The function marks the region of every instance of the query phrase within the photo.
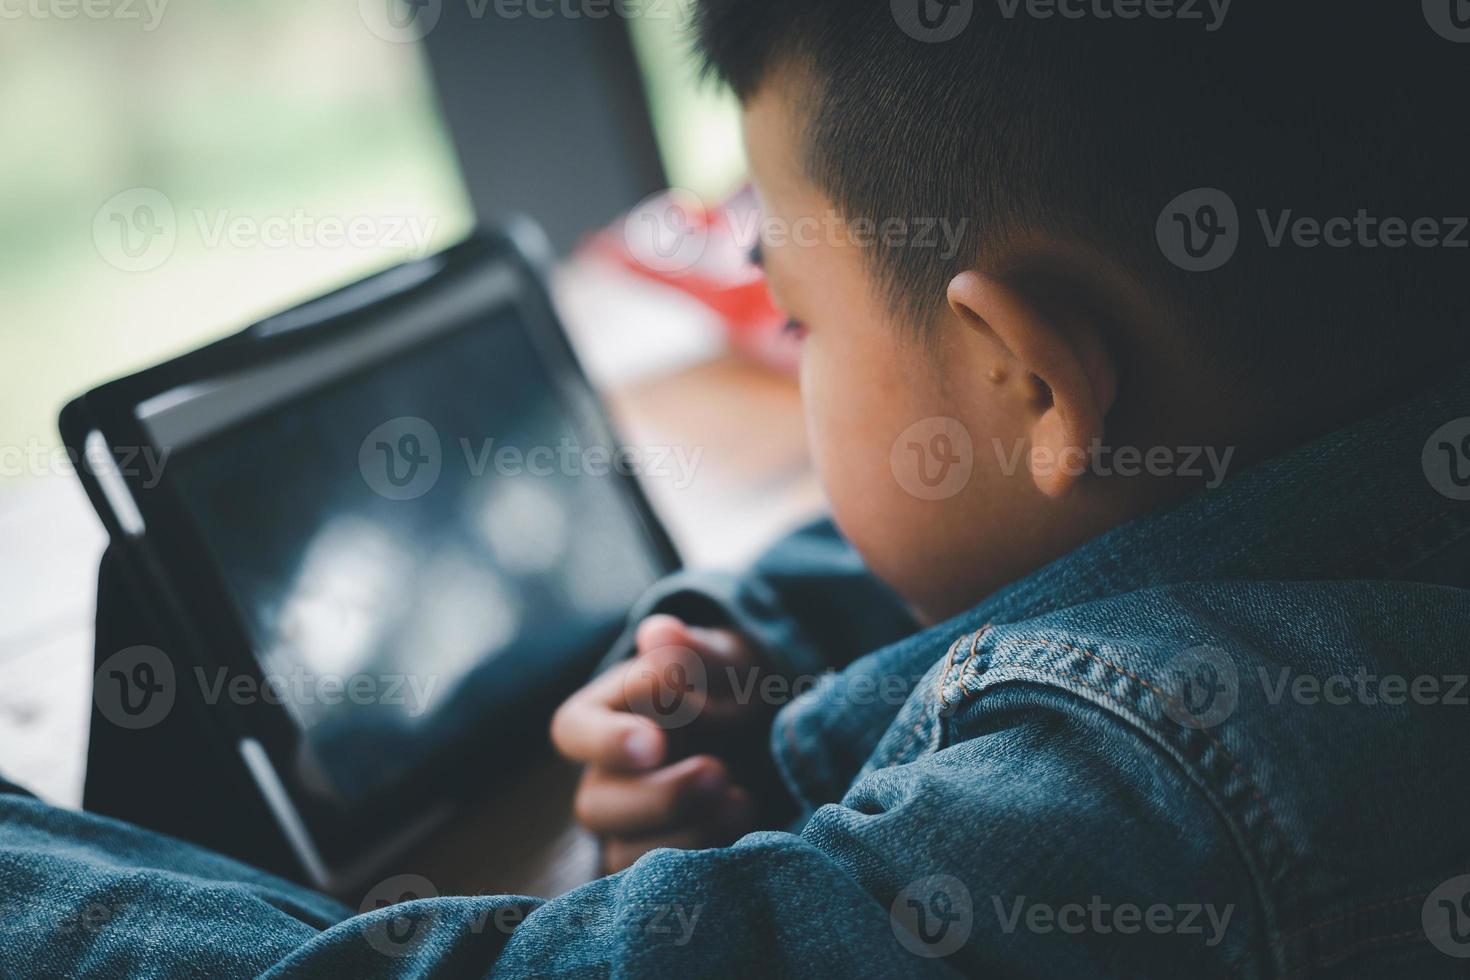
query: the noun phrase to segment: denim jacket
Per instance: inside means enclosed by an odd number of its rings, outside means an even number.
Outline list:
[[[993,977],[1458,977],[1470,974],[1470,690],[1466,690],[1470,565],[1470,373],[1403,405],[1250,470],[1177,506],[1117,528],[952,620],[921,631],[825,522],[793,535],[740,580],[685,574],[662,584],[642,606],[743,627],[805,691],[776,715],[770,748],[803,817],[787,832],[757,832],[724,849],[650,852],[630,868],[550,901],[510,896],[430,898],[357,916],[323,898],[189,846],[100,818],[54,810],[21,795],[0,799],[0,922],[0,964],[14,973],[319,976],[905,976],[963,974]],[[70,911],[92,905],[112,910],[95,930]]]

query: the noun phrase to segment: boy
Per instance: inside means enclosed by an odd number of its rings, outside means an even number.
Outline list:
[[[1463,700],[1470,440],[1464,289],[1462,135],[1453,100],[1470,74],[1470,46],[1457,45],[1453,4],[970,3],[965,0],[703,0],[697,28],[709,64],[742,98],[751,168],[767,214],[761,254],[775,296],[805,337],[801,379],[813,447],[835,520],[793,536],[739,582],[697,577],[666,582],[640,611],[634,656],[603,673],[556,714],[553,741],[586,766],[577,814],[604,839],[611,875],[552,902],[500,897],[431,899],[360,916],[224,861],[108,823],[16,801],[0,867],[8,893],[32,902],[66,888],[122,910],[93,942],[36,929],[6,940],[21,966],[326,975],[788,974],[1054,976],[1458,976],[1470,951],[1470,852],[1463,834],[1466,716]],[[936,221],[968,229],[953,255],[923,244]]]

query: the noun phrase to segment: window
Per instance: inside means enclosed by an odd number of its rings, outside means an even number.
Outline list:
[[[355,3],[304,3],[288,0],[153,2],[106,5],[108,17],[88,18],[85,5],[31,4],[0,17],[0,131],[6,134],[0,161],[0,365],[0,503],[19,481],[55,475],[56,414],[67,399],[104,380],[136,370],[381,267],[451,243],[473,224],[449,140],[438,120],[420,46],[387,42],[367,29]]]
[[[728,90],[698,79],[698,65],[687,30],[692,0],[671,0],[665,3],[648,3],[630,8],[645,12],[629,21],[634,46],[645,75],[651,114],[670,185],[692,191],[712,204],[732,192],[743,180],[746,166],[741,141],[738,104]]]

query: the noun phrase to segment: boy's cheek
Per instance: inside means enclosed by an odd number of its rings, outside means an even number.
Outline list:
[[[972,420],[965,422],[945,413],[956,409],[932,406],[884,412],[874,389],[843,385],[836,392],[808,383],[808,425],[812,454],[836,524],[876,574],[926,618],[937,620],[971,605],[999,582],[991,582],[1022,557],[1025,541],[1018,541],[1017,529],[1033,525],[1036,495],[1022,463],[1008,476],[994,458],[996,439]]]
[[[809,431],[815,465],[827,496],[834,522],[859,552],[871,570],[910,603],[922,607],[933,602],[932,569],[952,564],[958,557],[950,552],[958,544],[950,529],[962,521],[967,487],[947,499],[936,498],[922,482],[911,479],[917,457],[903,458],[907,450],[889,423],[867,416],[862,405],[828,405],[809,408]],[[939,461],[931,460],[923,479],[942,481]],[[922,496],[910,491],[916,485]]]
[[[1013,446],[1024,446],[1025,413],[997,386],[975,382],[986,374],[960,354],[934,361],[922,351],[895,342],[889,325],[851,319],[837,326],[815,327],[804,348],[800,376],[811,453],[837,526],[863,557],[869,568],[922,613],[939,616],[960,609],[981,598],[1002,571],[1021,562],[1026,538],[1015,530],[1036,525],[1035,490]]]
[[[802,365],[802,389],[810,449],[817,474],[825,492],[834,522],[879,576],[885,578],[886,559],[907,525],[900,488],[894,483],[888,464],[886,427],[874,416],[876,394],[872,384],[860,379],[833,378],[809,352]],[[853,397],[853,392],[866,389],[872,394],[867,398]]]
[[[832,510],[835,523],[863,558],[870,570],[903,598],[923,621],[936,622],[980,599],[980,573],[985,563],[987,528],[965,518],[974,518],[963,500],[925,501],[882,487],[847,484],[832,493]]]

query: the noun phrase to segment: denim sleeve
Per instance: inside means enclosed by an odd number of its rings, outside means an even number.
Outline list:
[[[900,598],[870,573],[855,550],[841,536],[830,520],[824,519],[804,527],[776,544],[743,575],[694,570],[678,573],[660,582],[641,599],[630,617],[630,628],[614,647],[606,663],[622,659],[632,652],[632,627],[649,615],[669,612],[695,625],[736,627],[756,643],[777,670],[791,677],[844,667],[858,657],[903,638],[917,629],[917,624]]]
[[[551,902],[506,898],[432,899],[344,922],[308,943],[281,967],[280,976],[409,975],[487,973],[494,976],[908,976],[1103,977],[1260,975],[1246,959],[1259,932],[1248,875],[1221,821],[1186,777],[1103,713],[1059,695],[1052,711],[1028,694],[988,733],[861,779],[841,803],[819,808],[800,834],[764,832],[721,850],[651,852],[625,872],[596,881]],[[363,940],[398,916],[399,958],[384,957],[381,944]]]
[[[724,849],[649,852],[631,868],[551,901],[505,896],[426,899],[356,915],[318,896],[169,838],[17,797],[0,802],[0,922],[8,923],[0,961],[38,975],[357,977],[448,976],[911,976],[948,974],[1094,977],[1260,975],[1245,957],[1259,933],[1247,874],[1218,817],[1180,771],[1096,708],[1029,692],[1010,706],[1000,695],[986,731],[904,765],[874,771],[860,779],[841,802],[818,809],[800,834],[758,833]]]
[[[0,796],[0,974],[7,976],[62,977],[240,977],[256,975],[350,915],[349,910],[335,901],[201,848],[104,817],[58,809],[19,791]]]

